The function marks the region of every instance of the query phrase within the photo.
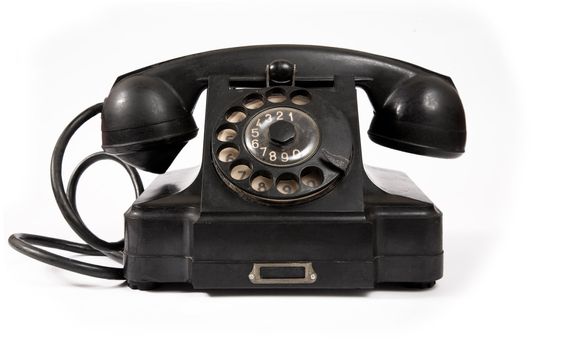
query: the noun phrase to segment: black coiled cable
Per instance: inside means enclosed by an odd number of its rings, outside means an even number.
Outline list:
[[[97,256],[105,255],[119,262],[123,262],[123,253],[124,241],[108,242],[101,239],[92,233],[84,223],[77,210],[76,203],[76,190],[79,179],[86,169],[99,160],[112,160],[123,166],[130,176],[137,198],[143,191],[142,181],[136,169],[128,165],[115,156],[104,152],[97,152],[84,159],[76,168],[70,177],[66,192],[63,184],[62,173],[62,162],[66,148],[72,136],[84,123],[102,111],[103,104],[99,103],[90,107],[78,115],[62,132],[54,148],[51,163],[51,183],[56,201],[66,221],[77,234],[86,244],[77,243],[59,239],[24,233],[17,233],[9,236],[9,244],[18,251],[30,257],[51,265],[75,272],[95,277],[109,279],[124,279],[123,268],[114,268],[92,264],[58,255],[37,247],[40,246],[58,249],[86,255]]]

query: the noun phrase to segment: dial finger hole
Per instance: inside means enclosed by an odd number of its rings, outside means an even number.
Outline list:
[[[284,173],[278,177],[276,185],[276,189],[281,193],[285,195],[289,195],[294,193],[298,191],[299,187],[299,183],[297,178],[295,175],[288,173]]]
[[[258,192],[264,192],[268,191],[272,187],[273,183],[272,175],[266,172],[259,172],[252,177],[251,184],[252,189],[253,189]]]
[[[244,99],[243,104],[246,108],[251,109],[257,109],[263,106],[264,104],[263,97],[259,94],[254,93],[248,96]]]
[[[301,173],[301,183],[306,186],[309,187],[313,188],[318,187],[322,184],[324,180],[324,176],[322,171],[319,168],[312,166],[304,169]]]
[[[275,88],[270,90],[266,93],[267,99],[268,101],[272,103],[280,103],[286,100],[287,98],[283,89],[279,88]]]
[[[311,102],[311,96],[307,91],[303,90],[299,90],[294,92],[291,94],[291,102],[297,105],[305,105]]]
[[[226,120],[231,123],[236,123],[240,122],[246,118],[246,115],[242,109],[243,108],[231,108],[227,113],[225,117]]]
[[[237,135],[237,132],[233,129],[226,127],[218,132],[217,135],[217,139],[220,141],[225,142],[233,140]]]
[[[218,159],[222,162],[233,162],[239,155],[239,150],[234,145],[230,145],[228,146],[223,148],[219,150],[218,155]]]
[[[251,167],[249,163],[245,161],[241,161],[231,167],[230,174],[233,179],[238,180],[244,180],[250,177],[252,171]]]

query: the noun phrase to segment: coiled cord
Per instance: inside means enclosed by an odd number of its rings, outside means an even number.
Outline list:
[[[31,234],[21,233],[12,234],[9,238],[9,244],[18,251],[32,258],[51,265],[71,271],[95,277],[109,279],[124,279],[123,268],[116,268],[92,264],[58,255],[37,247],[40,246],[58,249],[86,255],[97,256],[105,255],[121,263],[123,262],[123,255],[124,241],[110,242],[101,239],[92,233],[84,223],[77,210],[76,203],[76,189],[80,178],[87,168],[101,160],[112,160],[122,165],[127,172],[133,184],[137,198],[144,190],[141,178],[136,169],[125,163],[115,156],[104,152],[97,152],[87,157],[76,167],[71,176],[66,191],[63,184],[62,173],[62,162],[67,145],[74,134],[84,123],[101,112],[103,104],[99,103],[88,108],[71,121],[61,134],[54,148],[51,163],[51,183],[55,198],[61,212],[69,225],[86,244],[72,242],[64,240]]]

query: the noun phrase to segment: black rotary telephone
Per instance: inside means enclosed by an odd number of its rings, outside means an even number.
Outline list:
[[[12,235],[8,241],[18,251],[49,264],[96,277],[126,280],[131,288],[148,289],[167,283],[187,283],[195,289],[294,288],[367,289],[388,281],[429,288],[443,275],[442,214],[404,173],[363,166],[355,87],[365,89],[375,111],[368,133],[372,141],[394,149],[434,157],[453,158],[463,154],[466,137],[464,109],[450,78],[402,61],[366,53],[327,47],[281,45],[234,48],[195,54],[143,68],[119,77],[104,102],[86,109],[66,127],[55,146],[51,167],[52,185],[57,202],[67,222],[87,244],[22,233]],[[125,214],[125,239],[119,242],[107,242],[94,235],[85,225],[76,210],[75,193],[79,177],[89,165],[103,158],[119,162],[128,172],[139,196]],[[202,90],[207,91],[203,154],[200,172],[191,184],[185,171],[172,171],[159,176],[145,191],[135,168],[163,174],[186,143],[199,132],[191,113]],[[71,137],[84,122],[100,113],[102,122],[102,152],[91,155],[78,165],[65,190],[61,174],[62,156]],[[44,246],[90,255],[106,255],[125,264],[123,268],[104,267],[59,256],[37,246]]]

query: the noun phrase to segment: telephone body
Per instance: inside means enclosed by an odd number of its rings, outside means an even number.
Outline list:
[[[375,143],[398,150],[435,157],[453,158],[463,154],[466,139],[465,116],[460,98],[450,78],[402,61],[351,50],[312,46],[278,45],[234,48],[196,54],[153,65],[119,77],[104,102],[90,111],[92,115],[101,112],[103,148],[106,156],[119,159],[126,166],[162,174],[139,196],[125,214],[125,237],[121,244],[114,244],[113,253],[125,263],[121,274],[131,288],[150,289],[166,283],[186,283],[197,289],[277,288],[335,289],[370,289],[382,283],[399,283],[428,288],[443,275],[442,214],[405,174],[399,172],[363,166],[358,118],[356,87],[364,88],[375,111],[367,134]],[[202,161],[199,173],[190,184],[186,170],[165,172],[184,145],[197,134],[198,130],[191,113],[200,94],[205,88],[207,92]],[[59,202],[67,198],[73,204],[74,194],[55,193]],[[102,240],[105,255],[112,252]]]

